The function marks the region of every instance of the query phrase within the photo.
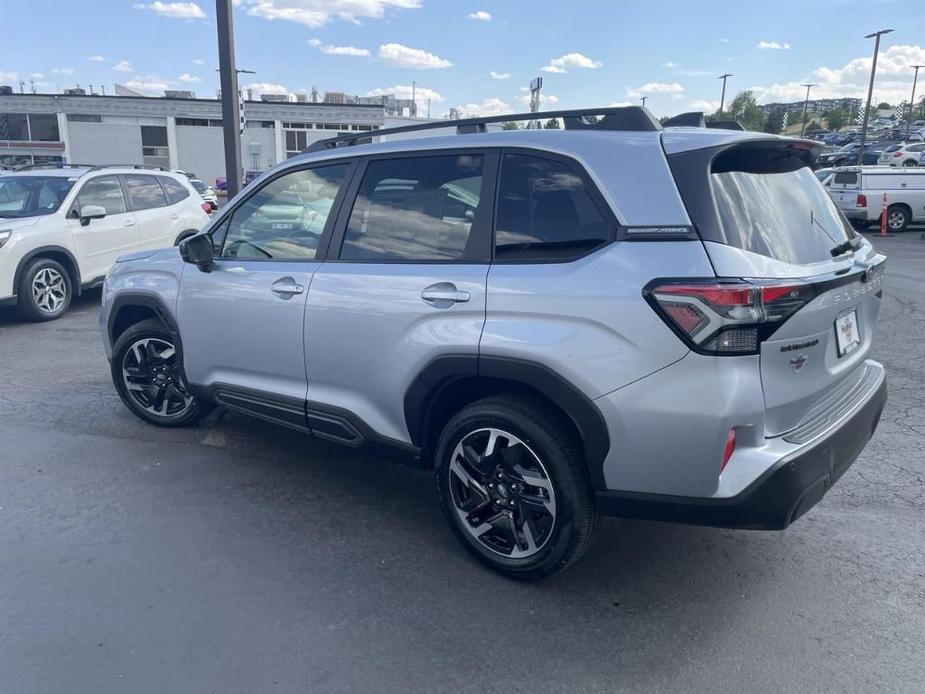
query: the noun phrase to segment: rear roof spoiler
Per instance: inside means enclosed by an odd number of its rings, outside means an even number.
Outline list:
[[[703,112],[694,111],[682,113],[670,118],[663,123],[663,127],[692,127],[744,131],[745,129],[738,121],[732,120],[724,120],[706,121]]]

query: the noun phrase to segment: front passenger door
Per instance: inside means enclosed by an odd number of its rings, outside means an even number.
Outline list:
[[[216,256],[213,269],[207,273],[190,264],[184,267],[177,305],[177,317],[182,343],[185,372],[190,384],[211,388],[216,398],[225,405],[296,426],[305,426],[304,407],[307,385],[303,338],[304,310],[310,284],[319,263],[316,256],[322,236],[332,223],[339,193],[352,164],[338,163],[285,172],[267,182],[236,206],[211,233]]]
[[[135,214],[128,210],[119,175],[104,175],[91,178],[83,184],[68,214],[68,224],[79,260],[82,281],[91,282],[105,276],[118,256],[137,250],[138,230]],[[91,220],[85,225],[79,221],[80,209],[87,205],[101,206],[107,211],[104,218]]]

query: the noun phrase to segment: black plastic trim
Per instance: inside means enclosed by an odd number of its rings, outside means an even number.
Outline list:
[[[181,348],[179,342],[180,337],[178,327],[172,315],[162,300],[157,294],[141,293],[122,293],[114,300],[110,309],[107,324],[107,336],[111,345],[115,343],[113,332],[114,326],[119,313],[124,307],[142,307],[150,309],[161,319],[171,333],[178,341],[177,348]]]
[[[223,383],[216,383],[208,388],[209,399],[231,410],[304,432],[309,432],[310,428],[306,420],[304,400],[244,388]]]
[[[577,429],[583,445],[590,481],[594,489],[606,488],[602,466],[611,447],[606,422],[596,405],[575,387],[548,367],[535,362],[514,358],[486,355],[466,355],[456,354],[436,358],[418,374],[406,392],[404,400],[406,423],[413,443],[422,448],[426,434],[425,427],[432,405],[444,391],[463,378],[482,377],[521,384],[538,392],[562,409]]]
[[[815,505],[855,461],[875,431],[887,399],[887,386],[885,378],[878,390],[853,416],[842,422],[840,427],[821,440],[779,461],[757,480],[736,496],[726,499],[697,498],[621,491],[597,491],[596,498],[598,509],[606,515],[717,527],[756,529],[783,529]]]
[[[81,285],[80,268],[73,254],[62,246],[48,245],[36,248],[24,255],[20,260],[14,274],[13,291],[18,292],[21,276],[29,262],[36,257],[49,252],[61,253],[67,257],[73,268],[74,276],[71,277],[74,293],[79,296],[82,290]]]
[[[420,457],[420,447],[379,434],[362,419],[350,410],[313,401],[306,401],[306,413],[314,436],[354,447],[363,447],[393,458],[397,452],[401,462],[418,462]]]

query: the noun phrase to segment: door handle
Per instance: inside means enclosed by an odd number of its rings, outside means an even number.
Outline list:
[[[454,283],[447,282],[440,282],[424,289],[421,293],[421,297],[424,301],[439,307],[447,307],[454,303],[459,303],[468,302],[471,297],[469,292],[458,290]]]
[[[304,286],[295,283],[294,279],[290,277],[286,277],[276,281],[271,286],[271,291],[282,298],[287,299],[291,298],[294,295],[298,295],[304,293]]]
[[[123,221],[123,226],[129,227],[130,226],[134,226],[136,222],[134,222],[136,221],[131,219],[127,219]]]
[[[180,217],[179,213],[174,213],[170,215],[170,219],[172,220],[176,220]]]

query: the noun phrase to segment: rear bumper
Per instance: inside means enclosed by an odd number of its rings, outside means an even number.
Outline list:
[[[700,498],[613,491],[597,492],[596,497],[599,510],[607,515],[720,527],[762,529],[783,529],[815,505],[854,462],[875,431],[887,398],[886,379],[882,378],[880,384],[869,398],[833,430],[782,458],[749,486],[732,498]]]

